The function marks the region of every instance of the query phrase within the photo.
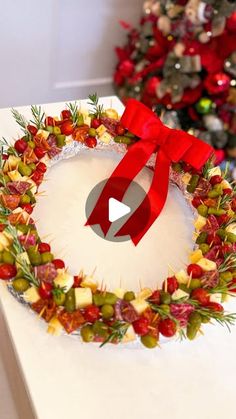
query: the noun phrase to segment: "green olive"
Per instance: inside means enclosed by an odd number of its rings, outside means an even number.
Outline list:
[[[205,243],[207,238],[207,232],[201,232],[198,236],[196,240],[196,243],[199,244]]]
[[[227,241],[229,241],[231,243],[235,243],[236,241],[236,234],[229,232],[227,232],[226,237],[227,237]]]
[[[199,249],[201,250],[203,255],[207,253],[209,250],[210,246],[208,244],[204,243],[203,243],[199,245]]]
[[[20,203],[22,204],[26,204],[30,203],[30,198],[26,193],[24,196],[23,194],[20,198]]]
[[[52,134],[54,130],[52,129],[55,127],[51,126],[46,126],[46,131],[50,132]]]
[[[2,262],[13,265],[15,261],[15,257],[14,256],[10,251],[4,250],[2,253]]]
[[[156,347],[158,342],[157,338],[153,336],[147,334],[147,335],[142,336],[141,339],[142,344],[147,348],[151,349]]]
[[[206,217],[208,213],[208,207],[206,205],[202,204],[200,204],[197,208],[197,210],[200,215],[204,217]]]
[[[190,314],[188,323],[192,325],[198,325],[200,328],[201,322],[201,315],[197,312],[195,311]]]
[[[108,319],[112,318],[114,314],[114,310],[113,306],[109,304],[106,304],[101,307],[101,312],[102,316],[104,319]]]
[[[53,299],[57,306],[60,306],[64,305],[66,299],[66,295],[65,294],[62,290],[59,289],[58,288],[56,292],[53,292]]]
[[[189,340],[194,340],[196,336],[198,331],[199,331],[200,326],[199,326],[196,324],[188,324],[187,327],[187,333],[186,333]]]
[[[208,210],[208,214],[213,215],[219,216],[222,215],[226,214],[226,211],[222,209],[219,209],[211,207]]]
[[[172,168],[175,172],[180,173],[182,172],[182,168],[180,163],[173,163],[172,166]]]
[[[193,193],[195,190],[198,184],[199,180],[199,175],[195,174],[193,174],[188,185],[187,186],[187,190],[189,193]]]
[[[41,254],[41,258],[42,264],[44,264],[52,262],[53,258],[54,260],[54,256],[53,254],[49,252],[46,252]]]
[[[169,314],[170,312],[170,306],[166,304],[162,304],[159,306],[162,311],[166,314]]]
[[[201,315],[201,319],[202,323],[204,323],[205,324],[210,322],[210,317],[206,315]]]
[[[56,138],[57,146],[61,148],[65,146],[66,142],[66,136],[63,134],[58,134]]]
[[[88,134],[90,135],[88,136],[96,137],[97,133],[96,134],[96,129],[94,128],[90,128]]]
[[[114,305],[116,303],[118,298],[117,297],[114,293],[108,292],[106,292],[104,296],[104,303],[107,304]]]
[[[76,307],[75,304],[75,290],[76,289],[72,288],[67,292],[65,299],[65,303],[64,303],[66,311],[70,313],[74,311]]]
[[[103,337],[105,339],[107,338],[109,334],[108,333],[108,326],[103,322],[98,320],[93,324],[92,329],[95,335],[100,336],[98,337]]]
[[[230,271],[227,271],[220,273],[220,280],[224,281],[225,282],[230,282],[232,280],[233,276],[231,272]]]
[[[62,134],[61,133],[61,130],[59,126],[54,126],[53,129],[53,134],[58,135]]]
[[[222,229],[218,229],[216,233],[222,240],[224,240],[226,236],[227,233],[224,229],[220,228]]]
[[[33,149],[37,146],[36,145],[34,141],[30,140],[29,142],[28,140],[28,146]]]
[[[80,331],[81,336],[83,341],[85,342],[89,342],[93,341],[94,337],[94,332],[92,326],[88,325],[86,325],[82,327]]]
[[[12,281],[12,285],[15,291],[21,293],[26,291],[30,286],[29,281],[22,277],[20,278],[15,279]]]
[[[133,291],[127,291],[124,295],[124,300],[129,302],[135,299],[135,295]]]
[[[189,286],[191,290],[193,290],[201,287],[201,280],[197,278],[192,278],[190,284],[190,286]]]
[[[95,293],[93,296],[93,303],[97,306],[101,306],[105,304],[104,294],[100,293]]]
[[[35,199],[34,195],[31,190],[29,190],[25,193],[30,197],[30,201],[33,205],[34,204],[36,203],[36,199]]]
[[[2,256],[3,252],[0,252],[0,264],[2,261]]]
[[[24,176],[29,176],[33,173],[32,172],[31,168],[21,161],[20,161],[18,166],[18,170],[21,175]]]
[[[167,305],[170,304],[171,300],[171,296],[168,292],[162,291],[161,292],[161,303],[166,305],[167,303]]]
[[[29,258],[30,261],[33,266],[37,266],[41,264],[42,262],[41,254],[38,252],[36,247],[34,246],[30,246],[27,251]]]

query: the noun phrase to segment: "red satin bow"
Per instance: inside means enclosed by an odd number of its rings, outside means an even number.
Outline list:
[[[131,146],[108,180],[98,200],[96,205],[89,218],[86,225],[100,224],[100,225],[105,236],[110,228],[111,223],[108,218],[108,203],[110,196],[122,202],[123,197],[131,182],[146,164],[152,154],[157,151],[157,154],[154,173],[150,189],[144,200],[141,204],[124,225],[116,234],[116,236],[130,235],[134,244],[137,245],[161,212],[166,201],[168,190],[170,164],[174,162],[184,161],[196,169],[201,169],[205,163],[213,153],[212,147],[189,134],[180,130],[167,128],[152,111],[141,103],[134,99],[130,99],[127,104],[126,108],[121,119],[121,124],[141,140]],[[137,228],[135,228],[143,217],[143,212],[147,206],[146,199],[150,204],[150,212],[149,219],[142,231],[137,232]],[[118,189],[116,180],[118,177],[122,179]]]

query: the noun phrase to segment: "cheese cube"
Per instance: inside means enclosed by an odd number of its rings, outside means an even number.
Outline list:
[[[106,144],[110,143],[110,142],[113,137],[110,133],[106,132],[105,132],[99,137],[100,141],[101,141]]]
[[[54,278],[54,283],[56,287],[58,287],[63,288],[65,293],[69,291],[72,287],[74,283],[74,280],[73,276],[68,273],[64,271],[62,273],[61,271],[55,279]]]
[[[82,280],[82,281],[80,285],[83,288],[90,288],[94,293],[97,289],[98,285],[97,283],[92,276],[86,275]]]
[[[194,223],[194,226],[196,230],[201,230],[205,225],[207,221],[206,222],[206,218],[200,215],[198,215],[198,216]]]
[[[149,288],[145,288],[143,289],[138,293],[137,298],[140,298],[145,300],[149,298],[152,294],[152,290]]]
[[[199,249],[198,249],[194,251],[189,255],[190,262],[193,264],[197,263],[202,257],[203,259],[203,255],[201,250]]]
[[[183,269],[181,270],[175,274],[175,276],[179,284],[187,284],[189,280],[189,277],[186,272]]]
[[[30,262],[27,252],[25,252],[17,254],[16,259],[16,266],[19,270],[21,268],[23,263],[24,263],[24,260],[29,266]]]
[[[118,298],[123,299],[124,295],[126,291],[126,290],[122,288],[118,288],[114,290],[114,293]]]
[[[8,247],[9,247],[11,243],[10,241],[3,232],[0,232],[0,251],[2,251]]]
[[[210,178],[217,175],[221,176],[222,172],[221,174],[221,170],[219,166],[215,166],[217,167],[214,167],[208,171],[208,174],[209,178]]]
[[[37,302],[40,298],[37,288],[34,286],[32,286],[23,293],[23,297],[25,301],[32,304]]]
[[[120,341],[123,343],[128,343],[132,341],[136,340],[136,335],[135,333],[132,325],[130,325],[127,330],[122,340]]]
[[[108,109],[106,109],[105,112],[106,116],[109,118],[117,120],[119,119],[119,116],[116,110],[112,108]]]
[[[76,309],[81,309],[86,307],[92,304],[93,301],[92,296],[92,292],[90,288],[75,288],[75,299]]]
[[[59,321],[56,317],[53,317],[50,321],[48,325],[47,333],[48,333],[54,336],[60,336],[62,332],[63,328],[62,324]]]
[[[9,171],[8,174],[8,175],[12,182],[15,181],[21,181],[23,177],[22,176],[17,170],[11,170],[13,171]]]
[[[206,258],[204,258],[200,259],[197,263],[197,265],[198,265],[205,271],[209,271],[216,270],[217,266],[215,262],[210,260]]]
[[[140,298],[137,298],[133,300],[130,303],[134,308],[138,315],[142,314],[149,306],[149,305],[144,299]]]
[[[15,155],[10,155],[6,161],[5,161],[3,170],[4,172],[5,173],[9,171],[11,171],[17,168],[18,165],[21,160],[20,157],[14,156]]]
[[[46,130],[39,129],[37,133],[37,136],[40,136],[46,140],[47,140],[47,139],[50,134],[50,132]]]
[[[187,299],[189,298],[189,294],[184,291],[180,289],[177,289],[172,295],[172,300],[177,300],[185,298]]]
[[[96,130],[97,133],[100,138],[107,130],[106,128],[102,123]]]
[[[188,185],[192,176],[190,173],[186,172],[182,177],[182,180],[185,185]]]

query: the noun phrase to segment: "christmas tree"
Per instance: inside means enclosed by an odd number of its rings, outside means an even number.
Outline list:
[[[127,42],[125,46],[116,48],[118,62],[114,77],[114,83],[118,94],[124,102],[130,97],[136,98],[155,110],[168,125],[188,131],[212,145],[217,149],[223,149],[227,157],[236,160],[236,0],[165,0],[148,0],[144,2],[143,13],[139,28],[133,28],[128,23],[120,22],[127,31]]]

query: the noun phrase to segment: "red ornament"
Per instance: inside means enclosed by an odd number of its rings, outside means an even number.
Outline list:
[[[145,86],[145,93],[149,94],[148,95],[156,97],[156,92],[158,84],[159,86],[160,80],[158,77],[151,77],[147,82]]]
[[[205,80],[205,86],[209,94],[218,94],[223,92],[229,89],[230,85],[230,77],[226,74],[222,72],[220,72],[213,74],[209,74]]]
[[[125,77],[129,77],[133,74],[134,70],[134,63],[130,60],[123,60],[125,61],[121,62],[118,68],[119,72],[120,72],[121,76]]]

